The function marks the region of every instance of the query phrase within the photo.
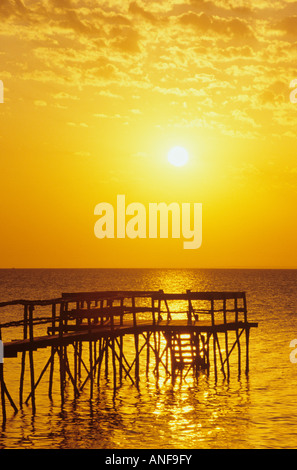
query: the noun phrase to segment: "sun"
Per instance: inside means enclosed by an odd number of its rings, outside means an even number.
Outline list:
[[[168,161],[173,165],[179,167],[184,165],[188,162],[188,158],[189,158],[187,150],[185,148],[178,146],[174,146],[176,147],[171,148],[168,153]]]

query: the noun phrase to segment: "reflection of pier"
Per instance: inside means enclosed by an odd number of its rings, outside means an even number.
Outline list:
[[[29,358],[29,369],[31,389],[25,403],[31,400],[33,412],[35,412],[35,395],[36,389],[46,371],[49,371],[48,394],[51,399],[53,384],[55,357],[59,364],[59,372],[61,400],[64,404],[66,377],[71,382],[75,399],[89,382],[90,388],[90,397],[93,397],[94,386],[99,385],[100,376],[104,372],[106,379],[112,371],[114,392],[125,378],[137,387],[140,379],[140,368],[144,365],[146,374],[153,372],[158,380],[161,368],[174,383],[177,373],[184,377],[191,371],[195,374],[202,369],[209,371],[212,363],[216,380],[219,372],[228,380],[230,373],[230,354],[237,349],[238,374],[241,374],[241,364],[245,358],[245,373],[249,371],[249,333],[251,327],[257,327],[257,323],[248,323],[245,292],[191,292],[170,294],[159,291],[118,291],[75,293],[64,293],[61,298],[48,300],[34,301],[23,300],[0,303],[0,308],[20,304],[24,313],[21,320],[0,324],[0,332],[7,328],[22,328],[22,337],[18,340],[4,342],[4,358],[21,356],[21,363],[19,397],[19,407],[23,405],[26,353]],[[3,422],[6,418],[6,397],[16,412],[17,408],[4,382],[3,364],[0,364],[1,397]],[[42,348],[48,348],[50,352],[49,357],[36,381],[33,352]],[[88,361],[82,353],[82,343],[88,344]],[[240,339],[245,332],[245,347],[243,352]]]

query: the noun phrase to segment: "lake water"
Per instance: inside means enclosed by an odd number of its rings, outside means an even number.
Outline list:
[[[297,364],[290,363],[290,342],[297,337],[297,270],[213,270],[131,269],[123,270],[77,269],[12,270],[0,270],[0,301],[19,299],[48,299],[58,297],[64,292],[107,290],[153,290],[162,289],[166,292],[183,292],[187,289],[202,291],[245,291],[247,296],[248,320],[258,322],[259,326],[250,331],[250,371],[248,377],[243,373],[238,377],[236,366],[232,366],[229,382],[220,373],[216,382],[211,368],[209,375],[201,372],[196,380],[190,373],[183,382],[178,380],[173,386],[170,381],[161,379],[157,382],[153,373],[147,377],[142,371],[139,390],[126,379],[114,397],[112,380],[101,379],[100,389],[95,388],[92,401],[87,387],[78,399],[74,401],[71,386],[67,391],[66,402],[61,409],[59,387],[54,388],[53,400],[49,401],[48,394],[47,376],[37,388],[36,413],[33,417],[30,403],[16,414],[7,406],[7,423],[0,431],[0,448],[85,448],[108,449],[203,449],[274,448],[280,449],[297,447],[297,409],[296,405],[297,385]],[[17,404],[18,396],[20,358],[5,359],[4,369],[7,386]],[[22,314],[13,308],[0,309],[0,323],[20,318]],[[49,356],[48,351],[43,350],[38,353],[38,361],[42,368]],[[10,330],[3,329],[3,339],[9,339]]]

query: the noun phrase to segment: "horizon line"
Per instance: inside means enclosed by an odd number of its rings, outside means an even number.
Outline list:
[[[285,266],[281,267],[269,266],[257,266],[253,267],[247,266],[230,266],[232,267],[224,266],[218,266],[216,267],[0,267],[0,270],[19,270],[42,269],[51,270],[49,269],[58,270],[58,269],[65,270],[73,270],[71,269],[77,270],[104,269],[108,270],[117,269],[123,270],[136,269],[169,269],[182,270],[199,269],[203,270],[210,269],[222,269],[226,270],[228,269],[257,270],[267,270],[271,269],[276,270],[297,270],[297,266],[295,267],[289,267]]]

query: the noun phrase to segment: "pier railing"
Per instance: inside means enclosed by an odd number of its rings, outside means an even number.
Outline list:
[[[131,324],[134,328],[141,322],[156,325],[178,319],[188,324],[197,324],[209,321],[211,325],[247,322],[247,311],[246,296],[244,292],[196,292],[188,290],[183,293],[166,293],[162,290],[154,291],[110,291],[63,293],[61,297],[48,300],[18,300],[0,303],[0,308],[12,306],[20,306],[23,310],[23,318],[5,322],[1,322],[1,310],[0,314],[0,340],[2,330],[7,328],[16,327],[22,328],[22,338],[32,342],[35,337],[43,334],[64,336],[64,334],[81,330],[91,331],[95,328],[104,328],[113,329]],[[42,330],[40,325],[46,325],[46,331]]]

